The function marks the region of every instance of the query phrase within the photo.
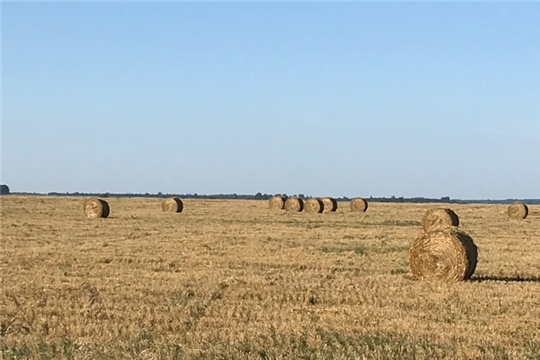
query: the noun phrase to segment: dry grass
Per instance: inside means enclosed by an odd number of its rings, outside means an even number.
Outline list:
[[[487,359],[536,359],[540,358],[540,207],[531,204],[529,217],[519,222],[509,220],[506,205],[453,205],[461,220],[460,228],[471,235],[479,249],[479,261],[472,280],[456,283],[417,281],[409,277],[409,246],[422,228],[420,219],[433,204],[372,204],[362,218],[342,207],[332,217],[270,211],[267,201],[186,200],[182,219],[161,213],[160,199],[107,198],[114,211],[108,219],[87,220],[81,209],[82,198],[2,196],[1,201],[1,227],[2,231],[0,337],[3,358],[59,359]]]

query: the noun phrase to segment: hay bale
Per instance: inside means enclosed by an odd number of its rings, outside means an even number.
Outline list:
[[[459,224],[459,218],[456,213],[452,210],[448,208],[434,208],[427,210],[423,217],[422,222],[423,229],[427,232],[435,229],[441,227],[457,227]]]
[[[301,198],[295,197],[289,197],[285,202],[285,210],[288,212],[299,212],[303,211],[304,207],[304,202]]]
[[[286,198],[281,195],[277,194],[270,198],[269,203],[269,208],[275,210],[282,210],[284,209]]]
[[[163,212],[176,213],[181,213],[183,210],[183,203],[181,199],[177,197],[170,197],[163,200],[161,206]]]
[[[508,216],[512,219],[516,220],[520,220],[525,219],[528,215],[528,209],[527,205],[522,202],[518,201],[516,201],[508,207]]]
[[[338,207],[338,203],[337,202],[334,198],[330,197],[326,197],[321,199],[322,203],[323,202],[324,207],[323,212],[327,213],[328,212],[334,212],[336,211]]]
[[[368,207],[368,203],[365,199],[360,197],[357,197],[352,199],[350,203],[350,207],[351,211],[356,212],[363,212],[367,211]]]
[[[88,218],[106,218],[110,215],[110,210],[109,206],[107,202],[101,199],[95,198],[89,198],[84,202],[83,207],[85,213]]]
[[[324,209],[324,205],[322,201],[320,199],[316,198],[310,198],[306,200],[304,204],[305,212],[312,213],[322,213]]]
[[[452,281],[460,281],[468,279],[472,276],[476,268],[478,252],[477,248],[472,239],[469,235],[455,228],[448,228],[439,228],[429,232],[425,232],[415,239],[410,249],[410,269],[413,276],[423,279],[434,279]]]

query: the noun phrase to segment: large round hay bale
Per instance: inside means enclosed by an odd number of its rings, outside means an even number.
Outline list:
[[[305,212],[312,213],[322,213],[324,209],[324,205],[322,201],[320,199],[316,198],[308,198],[304,203]]]
[[[356,197],[352,199],[350,203],[350,207],[351,211],[356,212],[363,212],[367,211],[368,207],[368,203],[367,202],[364,198],[360,197]]]
[[[522,202],[518,201],[511,204],[508,208],[508,214],[510,218],[516,220],[520,220],[525,219],[528,215],[528,209],[527,205]]]
[[[330,197],[326,197],[321,199],[322,203],[323,202],[324,207],[323,212],[327,213],[328,212],[334,212],[336,211],[338,207],[338,203],[337,202],[334,198]]]
[[[434,208],[427,210],[422,219],[422,225],[425,232],[429,231],[434,230],[440,227],[457,227],[459,224],[459,218],[456,213],[452,210],[448,208]]]
[[[285,202],[285,210],[288,212],[299,212],[303,211],[304,207],[304,202],[301,198],[295,197],[289,197]]]
[[[286,198],[281,195],[278,195],[280,194],[272,196],[269,200],[269,208],[275,210],[282,210],[284,209]]]
[[[177,197],[170,197],[163,200],[161,206],[163,212],[174,213],[181,213],[183,210],[183,203],[181,199]]]
[[[468,279],[472,276],[476,268],[478,252],[477,248],[472,239],[469,235],[455,228],[440,228],[429,232],[425,232],[415,239],[410,249],[410,269],[413,276],[424,279],[435,279],[453,281],[460,281]]]
[[[84,201],[83,208],[85,213],[88,218],[106,218],[109,216],[110,210],[109,206],[107,202],[101,199],[95,198],[90,198]]]

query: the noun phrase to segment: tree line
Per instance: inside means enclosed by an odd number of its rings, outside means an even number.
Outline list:
[[[145,197],[162,198],[175,196],[184,199],[215,199],[232,200],[236,199],[253,200],[268,200],[276,194],[271,194],[259,192],[255,194],[199,194],[195,193],[179,194],[164,193],[160,192],[156,193],[122,193],[118,194],[104,193],[99,194],[93,193],[60,193],[52,192],[47,195],[56,196],[86,196],[109,197]],[[386,197],[371,197],[363,197],[369,202],[407,203],[447,203],[466,204],[471,203],[494,204],[509,204],[515,201],[522,201],[528,204],[540,204],[540,199],[481,199],[477,200],[457,199],[453,199],[447,196],[438,198],[414,197],[398,197],[394,196]],[[298,197],[304,199],[311,197],[301,193],[299,194],[279,194],[285,197]],[[343,197],[334,197],[338,201],[349,201],[353,199],[343,195]]]
[[[53,196],[71,196],[114,197],[144,197],[155,198],[178,197],[185,199],[215,199],[232,200],[236,199],[251,200],[269,200],[274,194],[258,192],[254,194],[202,194],[193,193],[181,194],[164,193],[160,192],[156,193],[96,193],[76,192],[70,193],[50,192],[46,195]],[[407,203],[449,203],[466,204],[471,203],[494,204],[509,204],[515,201],[522,201],[528,204],[540,204],[540,199],[482,199],[478,200],[456,199],[452,199],[448,196],[437,198],[415,197],[398,197],[394,196],[386,197],[371,197],[364,197],[369,202]],[[11,194],[18,195],[44,195],[39,193],[34,193],[18,192],[12,193],[7,185],[2,184],[0,190],[3,195]],[[311,197],[304,194],[303,193],[289,195],[285,194],[279,194],[285,197],[290,197],[294,196],[304,199]],[[351,198],[345,196],[334,198],[338,201],[350,201]]]

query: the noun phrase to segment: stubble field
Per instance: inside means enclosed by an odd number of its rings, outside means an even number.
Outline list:
[[[86,219],[82,209],[83,197],[5,196],[1,198],[1,245],[0,342],[3,359],[349,359],[540,359],[540,206],[529,206],[530,216],[522,221],[511,221],[506,214],[507,205],[448,205],[460,216],[460,228],[471,235],[479,249],[479,263],[472,280],[458,283],[416,281],[409,276],[409,245],[421,231],[421,218],[427,209],[440,204],[396,204],[370,203],[367,213],[350,213],[347,203],[340,203],[336,214],[289,214],[269,210],[267,201],[184,200],[184,213],[170,214],[161,212],[161,198],[107,198],[112,213],[108,219]]]

